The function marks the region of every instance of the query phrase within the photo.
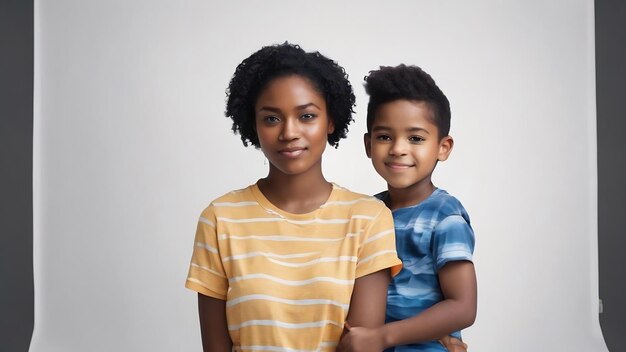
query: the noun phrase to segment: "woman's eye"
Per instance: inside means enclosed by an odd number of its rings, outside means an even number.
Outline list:
[[[275,123],[279,121],[278,117],[271,115],[263,118],[263,122],[264,121],[268,123]]]
[[[387,135],[379,135],[375,137],[377,138],[375,139],[382,141],[390,141],[391,139],[391,137]]]
[[[301,119],[305,120],[309,120],[314,118],[316,115],[314,114],[309,113],[301,115]]]
[[[419,143],[424,141],[425,139],[419,136],[411,136],[409,139],[410,142],[415,143]]]

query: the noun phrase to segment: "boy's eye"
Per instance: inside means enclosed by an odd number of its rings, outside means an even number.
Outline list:
[[[387,135],[380,135],[376,136],[376,139],[380,141],[390,141],[391,139],[391,137]]]
[[[409,136],[409,141],[413,143],[419,143],[424,141],[425,139],[423,137],[417,136],[411,136],[410,138]]]

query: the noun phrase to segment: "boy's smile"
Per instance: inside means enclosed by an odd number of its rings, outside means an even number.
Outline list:
[[[365,145],[367,154],[372,160],[373,165],[376,170],[387,182],[390,191],[399,190],[411,193],[414,199],[421,201],[427,197],[434,189],[431,180],[431,175],[438,161],[446,160],[452,148],[453,142],[451,136],[446,136],[440,139],[438,129],[433,120],[433,111],[427,103],[400,99],[381,105],[376,112],[370,134],[365,135]]]

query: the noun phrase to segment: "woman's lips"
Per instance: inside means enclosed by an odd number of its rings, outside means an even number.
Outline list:
[[[306,149],[307,148],[301,147],[295,147],[293,148],[287,148],[279,150],[278,152],[282,155],[289,158],[296,158],[302,154]]]

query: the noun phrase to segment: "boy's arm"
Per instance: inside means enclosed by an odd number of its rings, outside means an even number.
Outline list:
[[[435,340],[452,332],[460,330],[473,324],[476,315],[477,301],[477,287],[474,267],[472,262],[466,261],[454,261],[446,264],[438,273],[440,284],[444,299],[416,316],[403,320],[387,324],[381,328],[381,335],[383,336],[385,348],[392,346]]]
[[[404,320],[393,322],[377,328],[369,328],[359,327],[351,322],[352,327],[342,339],[337,351],[347,352],[354,351],[379,351],[394,346],[436,340],[447,335],[451,332],[460,330],[471,325],[475,320],[477,294],[475,273],[473,263],[466,261],[454,261],[447,264],[441,269],[438,274],[444,299],[418,315]],[[462,343],[453,339],[447,341],[446,348],[454,347],[461,351],[466,350]],[[373,308],[373,304],[368,307]]]
[[[230,352],[232,347],[232,342],[228,330],[226,318],[226,310],[225,301],[198,293],[198,303],[203,352]]]

